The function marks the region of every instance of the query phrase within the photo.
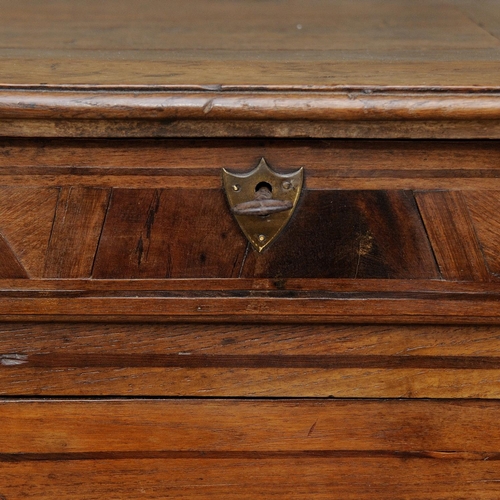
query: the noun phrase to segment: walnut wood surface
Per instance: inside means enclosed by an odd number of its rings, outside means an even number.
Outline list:
[[[183,90],[150,93],[137,90],[132,94],[110,89],[64,92],[56,90],[3,90],[0,84],[0,132],[2,136],[51,137],[311,137],[330,138],[500,138],[500,121],[499,90],[484,89],[482,93],[472,90],[425,90],[376,87],[349,87],[333,91],[305,89],[298,93],[285,88],[256,93],[219,88],[219,93],[198,89],[198,94]]]
[[[263,324],[259,325],[117,324],[57,324],[3,323],[0,330],[0,394],[14,396],[106,396],[293,397],[327,397],[498,398],[500,393],[499,379],[500,367],[499,328],[495,326],[457,326],[319,325],[315,326]]]
[[[436,191],[432,192],[416,192],[416,199],[441,272],[445,279],[457,280],[488,281],[491,275],[485,260],[480,243],[477,238],[475,228],[462,193],[458,192]],[[477,198],[484,198],[474,193]]]
[[[470,215],[482,244],[485,260],[490,271],[497,277],[500,273],[500,261],[497,241],[500,234],[500,227],[498,218],[498,214],[500,209],[499,198],[485,192],[483,196],[479,196],[475,193],[464,194],[470,213]]]
[[[28,497],[82,499],[133,495],[138,498],[263,498],[331,498],[332,493],[341,498],[386,499],[387,495],[416,499],[431,498],[453,500],[464,498],[494,499],[498,493],[498,436],[491,432],[491,422],[498,420],[498,402],[418,401],[338,401],[297,399],[292,401],[163,400],[39,401],[14,400],[1,402],[0,420],[4,431],[0,437],[0,495],[12,499]]]
[[[0,235],[0,253],[2,257],[0,261],[0,276],[7,278],[28,278],[26,271],[22,265],[19,261],[16,255],[12,250],[8,242]]]
[[[331,498],[332,492],[344,498],[386,498],[388,494],[410,498],[460,499],[466,497],[493,499],[497,492],[499,439],[491,430],[491,422],[498,419],[498,402],[410,401],[255,400],[251,401],[205,400],[100,400],[72,400],[30,401],[16,399],[1,402],[0,422],[4,431],[0,437],[0,493],[6,498],[21,498],[31,495],[41,498],[57,496],[73,499],[133,494],[139,498],[249,498]]]
[[[40,276],[43,271],[49,240],[52,229],[58,195],[58,190],[50,188],[32,189],[31,188],[0,186],[0,232],[8,242],[20,262],[30,276]]]
[[[311,278],[357,277],[374,278],[437,278],[438,274],[428,241],[411,192],[317,191],[304,193],[288,231],[262,256],[250,251],[229,210],[222,190],[174,189],[114,189],[96,256],[92,277],[109,279],[230,277]],[[56,277],[68,277],[63,272]]]
[[[109,189],[103,189],[78,186],[60,189],[49,240],[43,273],[43,276],[48,278],[64,276],[70,278],[87,277],[91,275],[97,247],[102,229],[103,219],[107,211],[110,194]]]
[[[333,138],[398,139],[500,139],[500,120],[480,120],[379,120],[375,122],[369,121],[348,121],[268,120],[226,120],[222,121],[206,120],[97,120],[68,120],[46,119],[39,120],[34,119],[1,119],[0,124],[0,132],[2,136],[9,137],[84,138],[124,138],[131,139],[149,137],[159,137],[172,138],[185,137],[208,138],[260,137],[281,138],[316,138],[329,139]],[[409,100],[407,104],[410,108],[416,102]],[[394,95],[395,99],[399,99],[402,95]]]
[[[91,2],[86,4],[65,0],[50,0],[42,4],[34,0],[24,0],[14,4],[4,1],[0,5],[4,22],[0,35],[2,66],[1,83],[5,85],[109,85],[113,86],[142,85],[185,85],[302,86],[371,85],[439,87],[465,86],[498,87],[500,45],[497,36],[500,24],[495,2],[458,1],[360,0],[356,2],[317,0],[306,3],[299,1],[262,3],[256,0],[236,3],[220,0],[208,3],[201,1],[190,2],[149,0],[142,3],[139,11],[132,1]]]
[[[500,139],[500,13],[496,0],[274,1],[123,1],[21,0],[15,4],[1,0],[0,55],[0,399],[0,500],[24,499],[193,498],[498,499],[500,403],[498,209],[500,150],[497,142],[471,139]],[[306,167],[306,184],[298,212],[277,244],[260,256],[254,255],[229,214],[221,187],[220,168],[247,172],[263,157],[280,172]],[[361,138],[414,140],[368,141]]]
[[[332,140],[200,139],[116,140],[4,139],[0,140],[0,186],[61,187],[84,186],[93,187],[217,189],[221,188],[221,167],[240,172],[247,172],[263,157],[280,173],[305,167],[305,189],[337,189],[466,190],[500,190],[498,171],[500,152],[497,141],[398,141]],[[4,198],[13,211],[18,203],[6,200],[7,194],[3,194],[0,201]],[[55,191],[53,202],[55,206],[57,195]]]

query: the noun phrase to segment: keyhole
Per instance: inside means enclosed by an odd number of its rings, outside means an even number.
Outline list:
[[[268,182],[262,181],[257,184],[255,188],[255,192],[258,192],[260,189],[265,188],[271,192],[272,192],[272,187]]]

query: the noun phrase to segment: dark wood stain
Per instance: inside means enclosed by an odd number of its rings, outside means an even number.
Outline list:
[[[269,368],[302,368],[335,369],[350,368],[373,369],[416,368],[425,369],[500,370],[500,357],[486,356],[407,356],[361,355],[275,355],[271,354],[261,355],[199,355],[190,353],[174,355],[148,354],[85,354],[71,355],[55,353],[53,354],[13,355],[0,355],[0,365],[12,367],[35,368],[91,368],[95,367],[150,368],[167,368],[171,367],[192,368],[246,368],[250,369]]]
[[[303,278],[437,278],[438,274],[430,246],[411,193],[402,191],[306,191],[294,217],[285,231],[269,250],[260,255],[252,251],[245,257],[246,241],[231,216],[222,192],[218,190],[185,190],[175,189],[153,190],[114,189],[111,203],[99,247],[94,270],[93,278],[152,278],[235,277],[236,269],[240,270],[238,277]]]
[[[305,192],[292,220],[278,240],[260,256],[253,251],[245,263],[242,276],[277,278],[283,287],[285,278],[314,278],[318,277],[339,278],[435,278],[439,277],[431,249],[411,193],[403,191],[318,191]]]

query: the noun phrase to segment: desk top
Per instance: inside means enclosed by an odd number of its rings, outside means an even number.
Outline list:
[[[442,137],[465,138],[500,137],[500,8],[498,0],[241,0],[89,0],[81,3],[73,0],[21,0],[14,2],[0,0],[2,19],[0,27],[0,135],[182,136],[261,135],[277,137]],[[124,120],[157,120],[153,128],[130,124],[124,125]],[[108,120],[104,128],[82,124],[82,119]],[[262,129],[262,120],[274,120],[273,127]],[[380,122],[376,128],[362,124],[375,120]],[[323,124],[312,131],[310,121]],[[419,121],[408,129],[400,124]],[[350,122],[349,127],[339,127],[339,122]],[[322,126],[334,120],[334,128]],[[47,125],[49,120],[57,120],[57,125]]]
[[[329,88],[342,86],[465,87],[500,88],[500,7],[497,0],[290,0],[142,0],[90,0],[83,2],[67,0],[20,0],[16,2],[1,0],[0,57],[2,66],[0,84],[20,86],[56,85],[109,86],[284,86]]]

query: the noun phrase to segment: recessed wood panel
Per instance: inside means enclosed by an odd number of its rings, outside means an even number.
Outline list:
[[[431,248],[411,192],[399,191],[312,191],[304,193],[292,220],[279,239],[262,256],[251,251],[242,269],[242,276],[269,277],[283,279],[292,277],[311,278],[325,277],[332,278],[435,278],[439,276]]]
[[[411,192],[325,191],[312,191],[304,193],[294,216],[280,238],[263,255],[251,250],[231,215],[221,190],[183,190],[177,189],[149,190],[115,189],[99,247],[94,270],[94,278],[178,278],[211,277],[332,278],[438,278],[435,261],[414,201]]]
[[[245,250],[246,242],[231,215],[222,190],[176,189],[138,190],[127,189],[114,189],[98,250],[93,274],[93,278],[120,278],[125,279],[150,278],[237,277]]]

